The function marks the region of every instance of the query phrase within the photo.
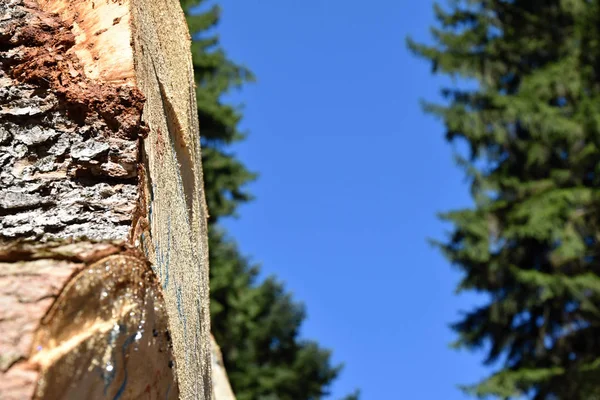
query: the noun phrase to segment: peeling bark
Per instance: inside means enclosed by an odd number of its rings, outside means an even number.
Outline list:
[[[0,61],[0,165],[0,239],[34,239],[41,242],[60,238],[127,239],[138,199],[138,170],[140,139],[146,132],[141,122],[143,97],[139,90],[125,85],[117,86],[91,80],[85,76],[82,66],[74,53],[68,52],[75,44],[74,36],[60,19],[40,11],[31,3],[11,1],[0,5]]]

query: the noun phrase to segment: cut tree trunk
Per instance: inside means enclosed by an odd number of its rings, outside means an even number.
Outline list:
[[[208,399],[212,398],[207,234],[195,92],[188,29],[178,0],[0,0],[0,333],[0,399]]]
[[[211,334],[212,358],[212,375],[213,397],[214,400],[236,400],[233,392],[225,369],[221,351],[213,336]]]

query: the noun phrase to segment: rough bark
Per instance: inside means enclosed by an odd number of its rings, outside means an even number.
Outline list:
[[[211,346],[208,304],[208,257],[205,208],[189,34],[178,0],[0,0],[0,332],[0,399],[160,398],[211,399]]]

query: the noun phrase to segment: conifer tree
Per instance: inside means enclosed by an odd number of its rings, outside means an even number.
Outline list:
[[[293,300],[291,296],[273,276],[263,281],[258,280],[259,268],[241,254],[236,244],[218,223],[221,218],[235,215],[237,206],[253,198],[244,186],[256,177],[227,149],[231,144],[245,138],[238,128],[241,117],[240,110],[223,101],[223,96],[231,90],[254,80],[253,74],[246,68],[236,64],[229,59],[220,45],[218,35],[212,33],[219,22],[220,10],[218,6],[206,7],[207,2],[203,0],[181,0],[193,38],[192,51],[197,89],[198,109],[200,122],[205,190],[210,215],[209,232],[211,303],[211,316],[213,333],[221,349],[229,378],[238,400],[317,400],[327,395],[329,387],[341,371],[341,365],[333,366],[330,360],[331,353],[313,341],[305,341],[298,338],[299,329],[305,317],[304,307]],[[346,398],[346,400],[358,400],[357,393]]]
[[[432,30],[435,44],[425,45],[408,40],[409,48],[432,63],[434,73],[478,82],[476,89],[453,86],[441,90],[447,102],[440,104],[425,103],[425,110],[443,119],[449,142],[465,141],[470,154],[456,155],[469,180],[474,207],[443,213],[440,218],[453,224],[449,239],[436,244],[463,274],[457,292],[472,291],[488,295],[485,304],[467,311],[453,327],[458,334],[457,347],[485,350],[485,363],[495,366],[496,371],[483,381],[464,388],[470,393],[482,397],[578,400],[600,398],[600,269],[599,195],[600,173],[600,2],[596,0],[453,0],[448,7],[435,6],[437,24]]]

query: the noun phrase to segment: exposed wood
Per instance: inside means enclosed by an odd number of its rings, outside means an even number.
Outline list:
[[[223,361],[222,355],[220,349],[213,336],[211,334],[212,360],[212,376],[213,400],[235,400],[235,396],[229,382]]]
[[[174,352],[179,365],[185,366],[184,373],[178,373],[179,385],[183,398],[211,398],[210,371],[210,321],[209,300],[207,214],[203,190],[197,109],[190,46],[191,42],[184,15],[177,0],[154,0],[149,2],[138,0],[131,3],[134,55],[134,66],[138,86],[145,96],[144,121],[150,128],[144,147],[145,164],[147,173],[146,188],[148,227],[140,236],[143,247],[161,279],[174,338]],[[142,220],[139,225],[143,227],[146,221]]]
[[[0,262],[0,293],[3,309],[2,330],[3,334],[0,338],[0,367],[4,372],[0,384],[1,399],[55,399],[148,398],[177,399],[178,390],[172,367],[173,359],[168,321],[159,283],[147,262],[140,255],[117,244],[80,242],[71,244],[48,244],[25,247],[19,245],[3,249],[2,256],[11,260],[18,252],[20,261]]]
[[[0,261],[0,364],[0,398],[94,399],[99,398],[158,398],[211,399],[211,349],[208,298],[208,250],[199,138],[189,34],[178,0],[0,0]]]

